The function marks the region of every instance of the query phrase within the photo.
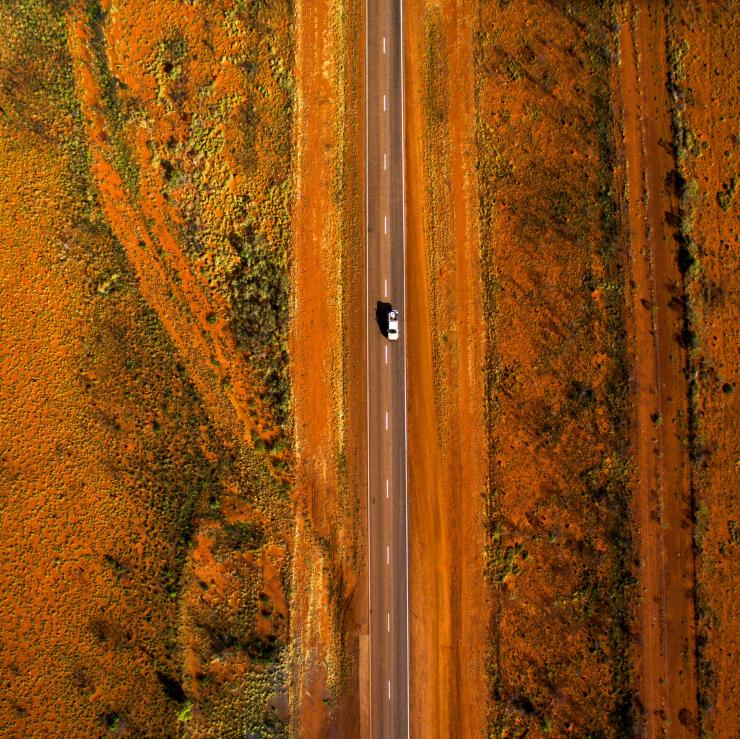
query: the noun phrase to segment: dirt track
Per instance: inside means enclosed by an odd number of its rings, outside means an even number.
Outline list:
[[[678,168],[683,182],[679,231],[685,236],[684,289],[687,310],[688,378],[692,412],[690,442],[694,488],[693,530],[696,556],[697,670],[700,734],[721,737],[737,735],[740,696],[736,658],[740,636],[740,589],[737,518],[740,471],[737,461],[740,450],[740,405],[736,388],[740,367],[737,349],[740,342],[740,256],[737,249],[740,227],[737,198],[732,183],[737,183],[740,112],[737,103],[737,90],[740,83],[740,17],[735,3],[706,0],[685,0],[667,3],[668,54],[672,92]]]
[[[640,563],[639,644],[635,651],[638,677],[648,736],[695,736],[697,731],[694,599],[694,567],[692,547],[691,474],[687,436],[686,350],[680,345],[684,321],[681,291],[681,277],[677,263],[679,206],[676,189],[678,176],[673,153],[666,62],[666,38],[663,3],[639,2],[623,8],[619,84],[624,116],[624,144],[627,170],[629,233],[632,277],[632,347],[634,359],[635,427],[635,461],[634,506],[639,536]]]

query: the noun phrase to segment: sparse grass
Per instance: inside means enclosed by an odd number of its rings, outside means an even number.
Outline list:
[[[730,178],[729,183],[723,183],[723,188],[717,195],[717,201],[719,205],[724,212],[728,212],[731,209],[738,185],[738,178],[734,175]]]
[[[449,126],[448,122],[449,86],[449,76],[441,10],[436,6],[430,6],[425,10],[423,20],[424,35],[422,63],[423,89],[422,103],[424,115],[423,148],[424,179],[427,185],[424,229],[431,312],[430,321],[434,346],[432,357],[436,407],[441,420],[446,417],[445,388],[447,381],[443,374],[443,356],[451,351],[445,348],[440,328],[445,323],[440,313],[440,304],[442,299],[439,275],[451,253],[451,216],[449,208]]]
[[[490,536],[490,542],[485,549],[485,575],[491,582],[502,585],[509,576],[521,574],[521,561],[527,561],[529,554],[519,542],[511,546],[503,546],[502,541],[502,534],[499,526]]]
[[[565,727],[543,681],[531,680],[511,667],[511,657],[501,657],[499,639],[512,636],[511,614],[501,638],[499,609],[512,609],[510,598],[536,598],[525,588],[536,572],[520,563],[521,550],[527,550],[543,571],[567,550],[562,531],[551,529],[549,539],[527,535],[529,527],[513,526],[508,517],[531,507],[513,503],[499,464],[511,464],[508,435],[525,436],[538,450],[539,464],[556,455],[559,469],[546,505],[557,505],[565,521],[580,520],[588,532],[570,565],[586,573],[567,598],[556,599],[557,607],[569,610],[573,639],[584,633],[598,640],[610,673],[599,714],[571,716],[571,722],[603,722],[619,735],[631,733],[634,720],[634,698],[629,652],[629,624],[633,605],[632,548],[629,532],[627,353],[623,309],[624,273],[617,210],[613,190],[614,147],[609,75],[614,43],[611,3],[599,7],[585,4],[562,15],[583,33],[568,48],[574,65],[566,70],[520,40],[518,50],[508,47],[498,24],[512,21],[488,15],[476,46],[477,85],[478,212],[481,244],[480,255],[487,331],[486,384],[486,420],[488,427],[489,488],[486,492],[486,563],[496,606],[488,665],[491,684],[491,734],[505,737],[515,721],[541,731],[544,720],[556,732]],[[520,371],[510,361],[513,322],[535,346],[534,368]],[[568,177],[548,160],[548,147],[594,152],[596,165],[579,159],[570,165]],[[608,371],[598,383],[585,373],[571,374],[591,349],[606,354]],[[486,78],[498,68],[499,78],[517,81],[518,92],[501,93],[495,110],[485,98]],[[562,92],[554,96],[561,75],[575,82],[580,100],[564,102]],[[501,239],[518,246],[519,266],[502,260]],[[542,276],[542,261],[561,269],[563,285],[554,285]],[[523,112],[519,117],[494,115],[514,94],[522,97],[509,103]],[[598,564],[587,549],[601,539],[609,552]],[[538,317],[544,326],[522,327],[516,322],[519,313]],[[554,666],[551,682],[569,680],[569,667]],[[604,409],[609,432],[597,431],[596,409]],[[568,576],[558,575],[547,588],[567,587]],[[513,707],[511,695],[517,685],[533,693],[517,698]],[[609,453],[595,455],[592,440],[599,438]],[[556,306],[561,295],[577,313]],[[572,274],[582,275],[580,287],[569,287]],[[496,225],[500,216],[508,223],[505,235]],[[501,412],[513,427],[499,428]],[[598,307],[582,295],[600,295]],[[517,497],[539,494],[518,489]],[[506,91],[495,77],[494,89]],[[555,10],[550,22],[561,20]],[[505,675],[502,662],[513,672]]]

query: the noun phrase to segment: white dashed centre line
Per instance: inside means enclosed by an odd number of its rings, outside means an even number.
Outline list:
[[[389,565],[389,546],[387,546],[387,565]]]
[[[384,216],[384,234],[388,235],[387,234],[387,216]]]
[[[390,481],[386,480],[386,498],[389,498],[389,482]]]
[[[383,110],[386,111],[387,109],[387,98],[385,93],[383,96]]]
[[[387,155],[385,152],[383,156],[384,167],[384,171],[387,170]]]
[[[388,364],[388,347],[386,344],[385,349],[385,363]]]
[[[386,37],[383,37],[383,53],[386,54]]]
[[[384,296],[387,297],[388,297],[388,293],[387,278],[384,281]]]
[[[389,427],[388,413],[386,410],[385,415],[385,425],[386,431],[387,431]]]
[[[390,632],[390,615],[388,612],[387,617],[387,631]]]
[[[389,679],[388,684],[388,699],[390,702],[391,698],[391,683]]]

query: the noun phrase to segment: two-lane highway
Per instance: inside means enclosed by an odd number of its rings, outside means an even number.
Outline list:
[[[405,366],[406,324],[404,287],[405,275],[403,57],[402,0],[366,0],[366,263],[367,317],[368,509],[370,660],[370,729],[372,737],[405,737],[409,736],[408,643],[408,562],[406,484],[406,375]],[[393,342],[384,337],[376,320],[378,304],[393,305],[400,313],[400,338]]]

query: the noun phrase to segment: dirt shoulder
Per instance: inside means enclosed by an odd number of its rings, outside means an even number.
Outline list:
[[[477,248],[474,147],[473,12],[454,3],[434,4],[414,1],[405,3],[407,262],[408,363],[409,531],[411,674],[411,722],[420,736],[481,735],[485,730],[485,702],[482,698],[490,607],[485,592],[483,549],[483,491],[486,475],[482,371],[484,341]]]
[[[358,155],[357,106],[358,65],[356,55],[360,10],[353,2],[322,1],[297,4],[296,76],[299,90],[296,123],[297,160],[293,266],[294,302],[292,308],[291,347],[296,443],[296,477],[299,523],[294,552],[293,593],[293,730],[302,736],[356,736],[360,729],[359,627],[366,621],[365,580],[362,550],[364,543],[364,481],[362,460],[364,404],[351,398],[364,398],[363,350],[365,337],[357,329],[365,324],[359,314],[362,287],[356,241],[362,235],[349,213],[359,212]]]

